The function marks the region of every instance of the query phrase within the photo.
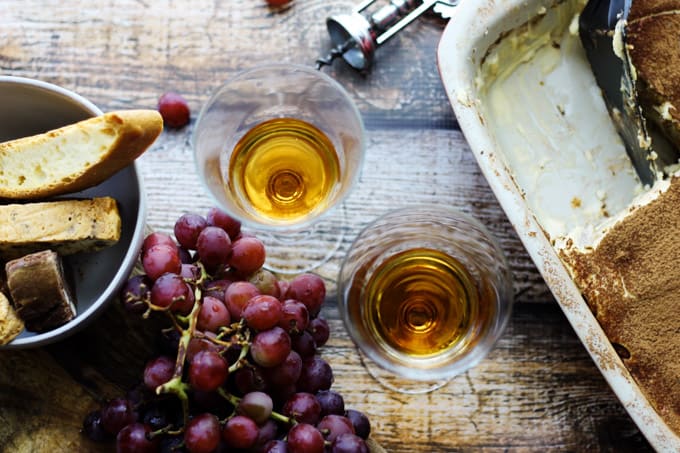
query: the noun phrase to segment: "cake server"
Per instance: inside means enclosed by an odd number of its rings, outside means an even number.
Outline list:
[[[626,22],[634,0],[589,0],[581,13],[579,20],[579,35],[587,57],[615,126],[622,139],[642,184],[653,184],[665,164],[673,163],[673,147],[654,125],[647,122],[639,101],[635,78],[635,69],[630,60],[626,42]]]

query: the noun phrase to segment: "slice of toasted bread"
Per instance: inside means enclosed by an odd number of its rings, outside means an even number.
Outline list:
[[[163,129],[162,117],[156,110],[122,110],[108,113],[41,134],[0,143],[0,198],[13,199],[33,199],[80,191],[100,183],[131,163],[153,143]]]
[[[41,250],[50,249],[64,255],[82,252],[93,252],[115,244],[121,237],[121,219],[116,200],[110,197],[98,197],[93,199],[71,200],[57,200],[45,202],[33,202],[0,206],[0,259],[12,259]]]
[[[10,342],[24,330],[24,323],[11,305],[7,297],[0,291],[0,345],[4,345]]]

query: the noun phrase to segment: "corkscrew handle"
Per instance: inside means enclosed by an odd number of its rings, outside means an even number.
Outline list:
[[[372,65],[375,50],[427,11],[434,7],[434,11],[447,19],[451,17],[453,7],[457,6],[458,0],[392,0],[386,5],[371,14],[363,14],[377,0],[364,0],[349,13],[329,17],[326,22],[333,47],[328,55],[317,60],[317,70],[326,65],[330,65],[335,58],[342,57],[349,65],[358,70],[365,71]]]

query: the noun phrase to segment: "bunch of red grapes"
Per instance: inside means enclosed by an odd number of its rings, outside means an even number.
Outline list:
[[[141,258],[144,273],[130,278],[121,292],[121,300],[128,312],[143,316],[168,316],[170,327],[162,331],[163,351],[147,363],[143,373],[143,383],[124,397],[112,399],[85,418],[83,431],[92,441],[115,442],[118,452],[180,452],[199,453],[222,452],[291,453],[368,453],[369,420],[362,412],[346,408],[341,394],[331,389],[333,374],[331,367],[316,351],[329,339],[329,323],[319,315],[326,292],[324,281],[314,273],[301,274],[289,281],[282,280],[262,267],[265,261],[265,247],[257,237],[242,232],[239,222],[214,207],[206,215],[184,214],[174,225],[174,237],[161,233],[150,233],[143,242]]]

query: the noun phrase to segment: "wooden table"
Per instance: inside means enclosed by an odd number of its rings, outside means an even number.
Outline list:
[[[344,394],[347,405],[366,412],[373,422],[373,436],[390,452],[489,451],[645,451],[649,447],[593,364],[538,273],[486,183],[456,123],[437,72],[435,50],[445,23],[433,15],[420,20],[380,49],[372,72],[361,76],[339,61],[325,71],[345,86],[361,110],[367,126],[368,152],[360,183],[345,204],[347,227],[339,252],[318,271],[328,282],[329,296],[323,312],[331,322],[332,336],[322,355],[335,367],[335,388]],[[179,130],[166,130],[153,147],[138,160],[147,191],[149,228],[170,233],[176,217],[187,211],[205,213],[210,203],[195,174],[189,139],[198,110],[218,84],[240,70],[261,63],[277,61],[311,64],[330,47],[324,24],[328,14],[347,12],[353,3],[340,0],[295,0],[290,8],[273,12],[263,0],[229,1],[143,0],[102,1],[8,0],[0,2],[0,70],[3,74],[36,78],[55,83],[84,95],[105,111],[126,108],[154,108],[161,93],[171,90],[184,94],[194,111],[191,125]],[[415,396],[393,393],[378,385],[366,372],[339,319],[335,301],[335,279],[343,252],[363,225],[389,208],[427,202],[455,206],[476,216],[498,237],[512,265],[516,303],[510,326],[495,350],[476,368],[452,380],[446,387],[433,393]],[[147,340],[148,333],[122,315],[114,304],[93,326],[64,342],[38,350],[0,353],[0,448],[7,452],[94,451],[94,446],[83,442],[78,432],[83,415],[102,399],[117,395],[137,379],[148,348],[129,349],[118,346],[132,339]],[[128,368],[117,366],[122,360],[130,364]]]

